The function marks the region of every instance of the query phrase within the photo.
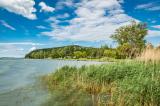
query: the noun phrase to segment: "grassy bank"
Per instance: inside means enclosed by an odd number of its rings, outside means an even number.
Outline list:
[[[132,61],[128,62],[118,62],[110,64],[105,64],[98,66],[84,66],[80,68],[66,66],[60,69],[53,73],[43,77],[43,81],[46,85],[50,92],[54,93],[56,90],[56,92],[60,92],[68,98],[66,102],[70,105],[77,106],[77,100],[81,100],[80,103],[88,104],[96,106],[100,105],[119,106],[158,106],[160,103],[160,63],[158,62],[155,63],[151,62],[147,62]],[[77,95],[73,95],[77,93],[79,93]]]
[[[96,58],[98,59],[94,58],[91,59],[85,58],[74,59],[70,58],[59,58],[59,60],[70,60],[83,61],[91,61],[104,62],[114,62],[121,61],[121,59],[117,59],[106,57],[102,57],[104,58]]]

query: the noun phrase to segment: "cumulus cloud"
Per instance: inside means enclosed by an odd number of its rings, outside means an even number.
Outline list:
[[[51,26],[53,29],[52,31],[44,32],[40,33],[43,35],[49,36],[53,38],[54,39],[63,40],[70,39],[68,40],[81,41],[99,41],[109,39],[110,35],[114,33],[115,29],[119,28],[121,26],[129,24],[131,20],[134,20],[139,21],[129,16],[128,16],[122,8],[120,3],[124,2],[121,0],[120,2],[116,0],[100,0],[102,1],[96,0],[83,0],[82,2],[75,4],[77,7],[77,9],[75,11],[76,17],[75,17],[67,22],[70,23],[66,26],[63,26],[57,25],[62,22],[61,21],[54,17],[52,17],[48,20],[52,20]]]
[[[46,12],[53,12],[55,9],[53,7],[47,6],[44,2],[40,2],[39,5],[41,8],[40,12],[43,12],[41,11]]]
[[[0,23],[5,27],[10,29],[11,30],[15,30],[13,31],[17,30],[12,26],[8,24],[8,23],[3,20],[0,20]]]
[[[0,7],[5,9],[10,12],[12,12],[16,14],[23,15],[21,16],[25,17],[29,19],[33,19],[32,20],[37,18],[35,14],[33,14],[37,11],[36,10],[34,7],[35,3],[34,0],[0,0]]]
[[[135,9],[141,9],[151,11],[159,11],[160,10],[160,6],[156,4],[158,3],[156,2],[152,2],[150,3],[137,5]]]

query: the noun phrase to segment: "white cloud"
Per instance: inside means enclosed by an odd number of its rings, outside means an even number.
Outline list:
[[[39,5],[41,8],[40,12],[44,11],[45,12],[53,12],[55,9],[53,7],[47,6],[44,2],[40,2]]]
[[[156,26],[151,26],[154,28],[160,29],[160,25],[154,25]]]
[[[156,30],[149,30],[148,32],[148,36],[146,37],[155,37],[159,36],[160,38],[160,31]]]
[[[76,17],[70,20],[68,20],[69,25],[67,26],[60,26],[56,23],[62,22],[61,21],[54,17],[53,17],[48,20],[52,20],[51,26],[53,29],[52,31],[48,32],[43,32],[40,34],[52,37],[54,39],[63,40],[70,39],[68,40],[81,41],[99,41],[109,39],[110,35],[114,33],[115,29],[119,28],[121,26],[129,24],[131,20],[137,20],[127,15],[122,8],[120,2],[116,0],[100,0],[102,1],[96,0],[83,0],[81,3],[75,4],[77,7],[76,11],[75,9]]]
[[[71,16],[67,13],[63,13],[65,14],[59,15],[55,18],[59,19],[62,19],[70,17]]]
[[[36,28],[41,29],[46,29],[46,27],[45,26],[39,25],[40,26],[36,26]]]
[[[141,4],[136,6],[136,9],[145,9],[149,7],[153,6],[153,3],[149,3],[145,4]]]
[[[35,46],[38,45],[36,46],[45,45],[45,44],[38,43],[28,42],[8,42],[6,43],[0,43],[0,45],[30,45]]]
[[[36,47],[39,47],[45,45],[40,43],[26,42],[13,42],[5,43],[7,42],[3,43],[0,43],[0,57],[24,57],[26,53],[30,52],[31,51],[36,49]]]
[[[150,2],[152,3],[143,4],[136,6],[135,10],[136,9],[142,9],[150,11],[159,11],[160,10],[160,6],[156,4],[158,3],[156,2]]]
[[[156,20],[152,20],[151,23],[153,23],[153,24],[157,22]]]
[[[74,0],[59,0],[59,1],[56,5],[56,9],[58,10],[59,9],[63,9],[66,5],[68,7],[72,7],[76,6],[73,1]]]
[[[121,3],[124,3],[124,0],[118,0],[120,4]]]
[[[10,12],[12,12],[16,14],[23,15],[21,16],[25,17],[29,19],[33,19],[32,20],[37,18],[35,14],[33,14],[37,11],[36,10],[34,7],[35,3],[34,0],[0,0],[0,7],[1,7],[9,11]]]
[[[160,10],[160,6],[156,6],[154,7],[148,8],[148,10],[153,11],[159,11]]]
[[[15,46],[16,45],[0,45],[0,57],[23,57],[25,54],[25,50],[23,48]]]
[[[6,22],[2,20],[0,20],[0,23],[7,28],[11,29],[9,30],[15,30],[13,31],[17,30],[12,26],[10,25]]]
[[[30,52],[34,50],[36,50],[36,47],[32,47],[29,49],[29,53]]]
[[[24,51],[24,48],[18,48],[17,51]]]

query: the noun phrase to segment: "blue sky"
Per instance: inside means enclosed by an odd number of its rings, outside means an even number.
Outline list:
[[[110,35],[114,33],[115,29],[119,28],[121,26],[125,25],[130,24],[130,21],[134,20],[138,22],[144,22],[148,24],[148,34],[146,38],[147,41],[153,43],[156,47],[160,42],[160,6],[160,0],[0,0],[0,57],[23,57],[27,53],[32,50],[39,48],[44,48],[75,44],[86,46],[91,46],[98,47],[102,45],[102,44],[106,44],[114,46],[116,44],[110,39]]]

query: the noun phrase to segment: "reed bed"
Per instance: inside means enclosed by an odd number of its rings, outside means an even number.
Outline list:
[[[86,94],[90,101],[84,101],[83,99],[84,104],[90,102],[90,106],[159,106],[160,102],[160,63],[158,62],[155,63],[151,62],[133,61],[131,61],[127,62],[120,62],[109,64],[105,64],[98,66],[82,66],[81,68],[71,67],[66,66],[56,71],[56,72],[43,77],[43,80],[47,86],[48,90],[52,92],[56,90],[58,90],[66,92],[65,94],[71,95],[71,94],[67,92],[72,89],[76,89],[76,92],[83,92],[83,94]],[[79,106],[73,103],[73,106]],[[72,98],[71,100],[75,100],[75,97]]]
[[[160,49],[157,49],[152,48],[148,49],[145,49],[142,53],[137,59],[145,61],[150,61],[155,62],[160,61]]]

